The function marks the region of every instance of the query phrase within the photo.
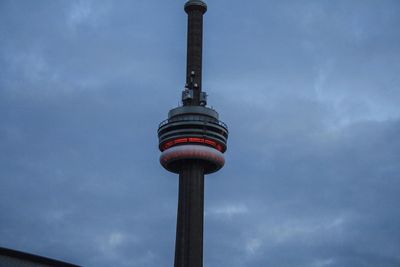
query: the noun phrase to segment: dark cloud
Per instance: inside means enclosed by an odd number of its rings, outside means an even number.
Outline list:
[[[398,266],[400,262],[400,214],[397,205],[400,193],[400,158],[399,62],[400,36],[398,30],[400,6],[397,1],[254,1],[250,3],[235,1],[210,2],[205,24],[204,86],[210,96],[209,101],[231,127],[227,163],[223,170],[208,177],[206,183],[205,260],[206,266],[305,266],[309,267],[338,266]],[[177,197],[177,178],[159,167],[156,132],[157,124],[166,117],[168,109],[177,105],[184,78],[186,21],[181,2],[150,1],[1,1],[0,6],[0,194],[0,245],[90,266],[167,266],[173,263]]]

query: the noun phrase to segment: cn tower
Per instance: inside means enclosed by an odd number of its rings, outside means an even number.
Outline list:
[[[203,267],[203,233],[204,211],[204,175],[213,173],[222,168],[225,162],[223,154],[227,148],[228,128],[220,119],[217,112],[207,106],[207,95],[202,89],[202,54],[203,32],[203,16],[207,10],[207,6],[202,0],[190,0],[185,4],[184,9],[188,16],[187,53],[186,83],[182,95],[182,106],[169,110],[168,119],[160,123],[158,130],[159,148],[161,152],[160,163],[168,171],[179,174],[179,192],[174,267]]]

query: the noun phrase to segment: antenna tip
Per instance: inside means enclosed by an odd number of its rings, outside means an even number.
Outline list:
[[[203,13],[204,14],[207,10],[207,5],[204,1],[200,0],[190,0],[187,2],[186,3],[184,8],[187,13],[192,10],[195,9],[200,9]]]

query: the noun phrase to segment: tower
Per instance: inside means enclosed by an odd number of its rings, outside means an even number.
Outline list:
[[[204,210],[204,175],[215,172],[222,168],[225,162],[223,154],[227,148],[228,129],[226,125],[220,121],[218,113],[213,109],[207,107],[207,94],[202,91],[202,50],[203,28],[203,16],[207,10],[207,6],[202,0],[190,0],[185,4],[184,9],[188,16],[187,53],[186,83],[182,95],[182,106],[169,110],[168,119],[160,123],[158,130],[159,148],[161,152],[160,163],[168,171],[179,174],[179,190],[175,255],[174,267],[203,267],[203,232]]]

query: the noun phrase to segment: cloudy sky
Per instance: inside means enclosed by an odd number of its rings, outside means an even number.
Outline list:
[[[209,104],[218,110],[221,118],[231,129],[225,169],[206,178],[204,261],[207,267],[392,267],[400,265],[400,0],[318,0],[268,1],[208,0],[209,10],[205,16],[204,89],[209,93]],[[0,246],[7,247],[63,260],[90,267],[144,267],[173,266],[178,183],[176,175],[167,172],[159,165],[156,130],[170,108],[177,106],[185,79],[186,15],[183,11],[184,0],[175,1],[122,0],[116,1],[0,0]]]

